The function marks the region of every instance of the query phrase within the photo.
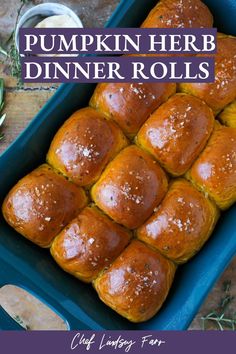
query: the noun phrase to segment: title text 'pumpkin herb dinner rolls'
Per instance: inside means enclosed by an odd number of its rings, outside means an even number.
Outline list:
[[[153,250],[146,245],[139,241],[133,240],[130,244],[114,262],[108,270],[106,270],[95,280],[94,285],[101,300],[117,312],[132,322],[142,322],[147,320],[154,316],[160,308],[165,300],[172,284],[176,268],[174,264],[159,253]]]
[[[53,239],[80,211],[87,203],[87,198],[83,189],[69,182],[62,176],[54,172],[48,165],[44,164],[39,167],[19,181],[11,190],[6,197],[3,204],[2,209],[4,217],[9,224],[18,232],[36,244],[42,247],[49,247]]]

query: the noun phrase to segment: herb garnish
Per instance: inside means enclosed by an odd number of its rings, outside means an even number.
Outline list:
[[[236,313],[235,313],[231,316],[226,316],[226,311],[229,305],[230,305],[234,298],[230,293],[231,285],[231,281],[227,281],[223,283],[223,289],[224,295],[220,301],[219,305],[218,305],[217,309],[204,316],[201,318],[202,322],[202,328],[203,330],[207,329],[207,325],[209,321],[210,322],[214,323],[217,327],[219,329],[222,331],[226,329],[235,330],[236,328]]]
[[[14,26],[14,28],[10,36],[6,42],[5,45],[0,45],[0,53],[6,57],[6,60],[8,60],[11,71],[11,75],[17,79],[17,88],[22,88],[23,84],[21,77],[21,68],[20,57],[17,49],[15,43],[15,32],[18,21],[22,10],[24,6],[32,0],[20,0],[20,6],[17,11],[17,14]]]

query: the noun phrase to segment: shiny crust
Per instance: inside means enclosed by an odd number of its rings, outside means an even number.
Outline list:
[[[134,136],[142,125],[153,111],[169,98],[173,94],[176,92],[176,84],[170,83],[131,83],[133,84],[125,83],[103,83],[98,84],[90,101],[91,106],[97,109],[109,118],[115,121],[128,136]]]
[[[175,270],[174,264],[166,259],[161,254],[154,251],[144,244],[139,241],[134,240],[115,261],[110,268],[95,280],[94,285],[101,300],[121,315],[133,322],[140,322],[145,321],[155,315],[162,305],[166,298],[173,281]]]
[[[168,185],[167,179],[165,174],[157,162],[148,154],[137,147],[133,145],[122,150],[119,154],[107,167],[98,181],[93,187],[91,193],[93,199],[98,206],[107,214],[117,222],[131,229],[139,227],[151,214],[153,210],[161,201],[167,191]]]
[[[198,97],[205,101],[213,110],[216,114],[220,112],[224,107],[236,99],[236,37],[228,36],[220,34],[217,41],[217,53],[215,56],[216,65],[215,63],[215,78],[216,78],[214,83],[183,83],[178,86],[182,92],[189,93]]]
[[[80,188],[69,182],[63,177],[57,174],[47,165],[43,164],[35,170],[20,180],[11,190],[6,197],[3,204],[2,209],[5,220],[18,232],[36,244],[42,247],[49,247],[53,239],[79,212],[87,203],[87,199],[84,191]]]
[[[190,171],[188,172],[187,177],[201,189],[212,198],[221,209],[228,209],[236,200],[236,128],[225,127],[216,122],[214,131],[207,146],[203,152],[193,165]]]
[[[211,109],[205,103],[199,99],[190,95],[180,94],[176,94],[170,98],[167,102],[163,104],[153,113],[140,130],[137,136],[137,144],[152,154],[168,172],[175,176],[179,176],[183,174],[188,170],[205,146],[214,126],[214,116]]]
[[[87,107],[76,112],[64,123],[55,136],[51,144],[47,157],[48,163],[70,179],[75,183],[81,186],[88,186],[95,182],[99,177],[108,162],[123,148],[129,143],[120,129],[111,121],[106,120],[103,115],[91,108]]]
[[[141,240],[154,247],[158,250],[165,256],[177,263],[182,263],[187,261],[196,254],[207,240],[212,232],[219,217],[219,213],[218,208],[189,182],[183,179],[180,179],[173,182],[166,196],[157,210],[146,223],[137,230],[137,237]]]
[[[236,128],[236,100],[235,100],[224,109],[219,115],[219,120],[225,125],[234,128]]]
[[[189,28],[212,27],[213,25],[213,17],[207,6],[201,1],[197,0],[161,0],[151,11],[146,19],[143,23],[141,27],[148,28]]]
[[[85,282],[90,282],[96,278],[101,271],[117,258],[130,241],[131,233],[119,225],[110,220],[107,216],[103,215],[96,207],[86,207],[54,240],[51,247],[51,253],[54,258],[61,268]]]

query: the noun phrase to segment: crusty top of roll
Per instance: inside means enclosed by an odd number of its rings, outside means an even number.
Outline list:
[[[54,240],[51,247],[51,254],[60,266],[66,271],[74,275],[83,281],[90,282],[98,276],[99,272],[109,265],[123,250],[128,243],[131,237],[131,233],[121,226],[111,220],[95,207],[86,207]]]
[[[90,101],[91,106],[97,109],[111,119],[115,121],[128,136],[134,136],[138,131],[141,126],[153,111],[169,98],[168,97],[176,92],[176,84],[172,83],[103,83],[98,84]]]
[[[117,222],[131,229],[138,227],[150,216],[153,210],[160,202],[164,196],[167,190],[167,179],[164,172],[156,161],[147,153],[133,144],[120,152],[117,156],[107,167],[98,181],[93,187],[91,193],[93,199],[98,206],[106,213]]]
[[[226,127],[216,123],[213,133],[206,147],[200,156],[193,165],[187,176],[200,188],[213,199],[221,209],[226,209],[236,202],[236,128]]]
[[[123,148],[128,144],[127,139],[117,125],[111,121],[109,121],[100,113],[92,108],[88,107],[76,112],[66,121],[56,134],[51,144],[47,157],[47,162],[77,184],[81,186],[88,186],[95,182],[98,178],[108,162]]]
[[[213,110],[216,114],[221,111],[224,107],[236,99],[236,37],[228,36],[219,34],[217,40],[217,54],[215,54],[215,79],[214,83],[183,83],[179,85],[181,91],[192,94],[200,98],[206,102]]]
[[[176,268],[173,263],[165,258],[159,253],[154,251],[140,241],[134,240],[122,253],[114,262],[111,267],[95,280],[94,284],[100,298],[113,309],[126,318],[133,322],[140,322],[145,321],[152,317],[159,309],[165,300],[171,286]]]
[[[41,247],[49,247],[53,239],[79,212],[87,204],[87,199],[84,191],[79,187],[69,182],[63,177],[54,172],[48,165],[44,164],[20,180],[11,190],[6,197],[3,204],[3,214],[7,222],[21,234]]]
[[[163,254],[175,262],[180,263],[186,262],[189,259],[200,249],[207,240],[214,228],[219,216],[218,207],[194,187],[191,183],[184,179],[175,179],[171,184],[169,189],[165,197],[160,205],[146,223],[137,230],[137,234],[138,238],[156,248]]]
[[[202,1],[198,0],[160,0],[157,4],[151,11],[145,21],[143,22],[142,27],[151,28],[190,28],[213,27],[213,17],[210,11],[206,5]]]
[[[208,139],[213,129],[214,123],[214,116],[211,109],[202,100],[190,95],[180,94],[176,94],[163,104],[153,113],[140,130],[137,136],[137,143],[142,147],[147,150],[162,164],[165,169],[173,175],[178,176],[184,174],[189,168],[194,161],[205,146]]]

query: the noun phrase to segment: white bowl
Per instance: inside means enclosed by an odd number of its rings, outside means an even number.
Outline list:
[[[83,25],[80,19],[76,14],[76,13],[66,6],[61,4],[55,3],[44,3],[33,7],[24,13],[22,17],[20,19],[17,25],[15,33],[15,42],[17,50],[19,51],[19,29],[23,27],[29,28],[31,27],[35,27],[38,22],[40,22],[40,19],[37,23],[37,18],[36,16],[40,16],[45,18],[50,16],[59,15],[67,15],[71,17],[75,23],[77,28],[81,28],[84,26]]]

